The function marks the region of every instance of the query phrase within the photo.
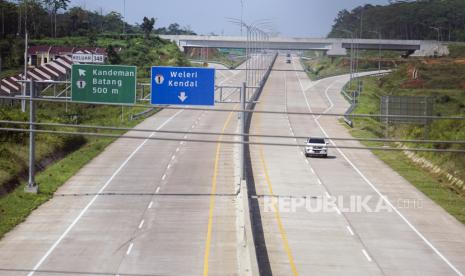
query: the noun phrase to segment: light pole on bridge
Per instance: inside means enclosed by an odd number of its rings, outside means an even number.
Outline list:
[[[378,72],[380,75],[381,71],[381,38],[382,40],[381,35],[382,34],[378,31],[370,31],[368,32],[378,34],[379,43],[378,44]]]
[[[343,32],[348,33],[351,35],[351,43],[350,62],[350,79],[349,86],[351,89],[352,85],[352,81],[354,77],[354,32],[344,29],[336,29]]]

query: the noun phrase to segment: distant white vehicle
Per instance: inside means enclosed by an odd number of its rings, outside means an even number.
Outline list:
[[[327,157],[328,155],[328,145],[329,143],[323,138],[314,137],[310,137],[307,141],[306,143],[305,152],[306,157],[315,156],[320,156]]]

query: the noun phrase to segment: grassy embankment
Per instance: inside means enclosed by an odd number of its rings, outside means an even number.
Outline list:
[[[302,63],[309,76],[313,80],[317,80],[323,78],[344,74],[348,74],[350,71],[350,57],[332,57],[324,56],[318,52],[308,51],[304,53],[304,59],[302,59]],[[360,51],[359,58],[359,70],[362,71],[378,70],[379,66],[379,51]],[[383,51],[381,53],[381,69],[394,68],[406,61],[401,58],[399,52]]]
[[[36,161],[39,171],[36,179],[40,187],[40,193],[36,195],[28,194],[23,191],[26,180],[28,149],[28,133],[14,133],[0,132],[0,159],[0,237],[24,220],[32,211],[52,197],[54,192],[82,167],[106,148],[115,139],[105,138],[43,134],[37,134],[37,152]],[[130,115],[140,112],[145,108],[124,107],[123,120],[121,120],[122,107],[68,104],[67,110],[64,103],[39,103],[37,117],[38,122],[49,122],[94,125],[126,127],[133,127],[143,119],[129,121]],[[97,46],[105,47],[111,44],[124,49],[119,53],[121,64],[137,65],[139,81],[144,80],[149,76],[149,69],[151,65],[173,65],[184,66],[190,64],[174,44],[155,38],[146,41],[140,38],[121,40],[103,38],[96,41]],[[19,104],[11,107],[3,106],[0,110],[0,120],[8,120],[27,121],[27,113],[21,113]],[[59,39],[32,41],[36,44],[71,45],[78,46],[89,46],[87,38],[63,38]],[[122,134],[122,132],[110,131],[104,133]],[[69,128],[59,130],[78,131],[74,128]]]
[[[434,105],[434,115],[443,116],[465,116],[465,81],[463,77],[465,73],[465,64],[457,64],[456,60],[447,59],[423,60],[414,60],[405,65],[401,66],[393,73],[380,79],[372,77],[364,78],[364,89],[360,97],[360,101],[355,113],[360,114],[380,114],[380,97],[386,95],[413,96],[426,96],[433,97]],[[465,223],[465,187],[459,183],[452,184],[444,175],[422,167],[402,152],[374,151],[376,155],[426,195],[463,223]],[[432,140],[465,140],[465,121],[435,120],[426,132],[422,125],[406,124],[391,124],[388,129],[389,138],[414,139],[422,139],[426,137]],[[415,159],[424,158],[448,173],[461,180],[465,180],[465,155],[454,153],[415,153]],[[361,138],[373,137],[378,138],[385,137],[386,129],[385,124],[375,119],[355,119],[355,128],[350,130],[353,136]],[[412,144],[405,144],[409,147],[424,147],[440,149],[465,149],[465,145],[431,144],[416,145]],[[418,69],[420,80],[408,81],[408,67]],[[371,146],[382,146],[382,143],[364,143]],[[453,54],[457,55],[457,50],[453,49]]]
[[[239,51],[231,51],[231,53],[222,52],[218,51],[213,51],[209,53],[209,58],[206,60],[201,59],[197,57],[192,57],[191,60],[193,62],[194,66],[203,66],[203,62],[210,63],[218,63],[223,65],[228,68],[232,69],[237,67],[241,64],[246,60],[245,56],[245,52]]]

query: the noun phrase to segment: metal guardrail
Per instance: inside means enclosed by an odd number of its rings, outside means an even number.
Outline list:
[[[157,110],[156,108],[150,108],[148,109],[143,111],[135,114],[131,114],[130,119],[131,120],[136,120],[147,115],[148,114],[149,114]]]
[[[352,128],[354,127],[354,123],[350,118],[349,116],[353,111],[356,107],[356,104],[351,104],[351,105],[344,115],[344,120],[348,126],[350,126]]]
[[[352,128],[354,127],[354,123],[352,119],[350,118],[350,114],[354,111],[358,104],[358,102],[356,98],[354,101],[354,97],[350,96],[346,91],[346,85],[341,91],[341,93],[346,100],[351,104],[347,111],[344,114],[344,120],[348,126]],[[389,71],[382,72],[370,75],[371,76],[383,76],[390,73],[390,69]],[[355,78],[353,79],[356,79],[365,76],[360,76]]]
[[[351,104],[348,109],[344,114],[344,120],[348,126],[349,126],[352,128],[354,127],[354,123],[349,116],[354,111],[357,106],[358,101],[354,101],[354,98],[347,93],[344,86],[344,88],[341,91],[341,93],[346,100]]]

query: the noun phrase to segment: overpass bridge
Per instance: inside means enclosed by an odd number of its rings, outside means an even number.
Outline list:
[[[323,51],[330,56],[337,56],[346,55],[351,46],[355,48],[367,50],[384,50],[403,51],[416,56],[422,56],[445,55],[449,54],[447,44],[443,43],[438,44],[438,41],[418,40],[403,40],[371,39],[351,39],[329,38],[294,38],[274,37],[264,41],[259,41],[262,47],[274,50],[316,50]],[[235,48],[239,49],[248,47],[246,37],[224,36],[207,36],[185,35],[160,35],[161,38],[167,39],[176,42],[179,47],[183,50],[187,48]]]

